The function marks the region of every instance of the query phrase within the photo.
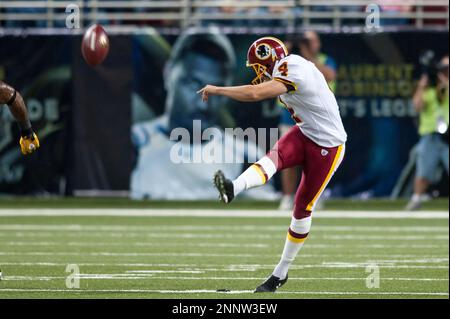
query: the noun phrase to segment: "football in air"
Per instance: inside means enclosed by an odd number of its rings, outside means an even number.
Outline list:
[[[100,64],[104,61],[107,56],[109,52],[110,45],[108,36],[103,27],[97,24],[94,24],[88,28],[83,37],[81,48],[82,55],[87,64],[91,66],[95,66]]]

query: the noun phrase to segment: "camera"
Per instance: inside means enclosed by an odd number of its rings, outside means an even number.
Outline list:
[[[448,69],[448,65],[441,64],[435,53],[433,50],[426,50],[419,58],[419,63],[422,69],[422,73],[427,75],[429,79],[431,85],[435,85],[437,82],[437,76],[439,72],[442,72]]]

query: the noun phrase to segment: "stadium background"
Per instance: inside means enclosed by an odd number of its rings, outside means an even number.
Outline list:
[[[332,199],[326,201],[324,209],[314,214],[311,234],[289,273],[290,282],[275,294],[261,298],[448,298],[449,259],[448,178],[444,173],[433,194],[443,198],[425,203],[419,212],[403,211],[411,190],[412,170],[400,184],[399,177],[408,160],[410,150],[418,140],[416,115],[412,112],[411,95],[421,71],[418,60],[424,50],[433,48],[438,56],[448,52],[448,2],[444,0],[335,0],[284,0],[244,1],[228,0],[116,1],[0,0],[0,79],[10,83],[24,95],[32,120],[43,147],[32,156],[22,157],[18,145],[18,129],[5,106],[0,109],[0,298],[173,298],[178,304],[182,298],[256,298],[252,291],[268,274],[279,259],[291,213],[278,210],[278,201],[237,200],[228,206],[216,201],[130,200],[130,179],[136,160],[131,131],[134,124],[155,118],[163,113],[167,94],[164,85],[164,66],[180,34],[192,27],[203,29],[215,25],[232,43],[237,60],[233,84],[246,84],[255,76],[245,66],[245,56],[249,43],[260,36],[269,34],[292,41],[305,30],[318,30],[322,39],[322,51],[335,58],[338,68],[337,93],[345,126],[349,134],[346,159],[330,185]],[[223,105],[227,120],[222,126],[277,127],[280,108],[270,101],[258,106],[228,102]],[[81,58],[80,47],[83,31],[93,23],[102,23],[110,36],[111,50],[103,65],[91,69]],[[373,2],[381,9],[380,27],[370,33],[365,31],[366,7]],[[66,6],[72,2],[80,8],[81,29],[66,29]],[[379,270],[380,287],[367,285],[375,268]],[[233,291],[222,294],[216,290],[225,288]],[[79,288],[72,285],[78,278]]]
[[[7,194],[45,194],[66,195],[87,194],[102,195],[114,191],[124,195],[129,191],[130,177],[136,158],[130,135],[132,123],[151,119],[163,113],[166,93],[163,84],[163,67],[169,57],[170,48],[178,36],[161,33],[156,29],[140,29],[132,34],[111,34],[111,54],[103,65],[93,69],[86,65],[79,54],[81,38],[79,34],[64,34],[56,28],[49,34],[40,34],[36,31],[1,36],[0,77],[8,81],[24,94],[36,129],[41,132],[42,150],[31,158],[21,158],[15,139],[17,128],[5,108],[1,108],[0,161],[0,192]],[[347,158],[330,185],[335,197],[389,197],[408,159],[410,150],[418,140],[416,115],[410,101],[421,69],[418,63],[420,54],[426,49],[433,48],[438,56],[448,51],[447,31],[417,31],[409,30],[371,34],[363,32],[329,32],[321,34],[324,51],[338,61],[338,75],[336,93],[349,137]],[[281,108],[274,103],[266,102],[262,105],[249,105],[228,101],[222,106],[231,116],[228,126],[272,128],[277,126]],[[237,59],[233,84],[247,84],[252,78],[251,70],[244,67],[247,45],[256,38],[258,34],[237,34],[231,30],[227,35],[233,44]],[[149,110],[143,117],[133,116],[133,105],[138,100]],[[449,194],[445,180],[437,188],[441,197]],[[283,39],[289,39],[294,34],[270,33]],[[410,179],[401,194],[407,197],[410,193]],[[116,129],[109,129],[112,121]]]

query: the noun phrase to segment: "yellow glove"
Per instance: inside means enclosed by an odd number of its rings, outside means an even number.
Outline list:
[[[20,138],[20,142],[21,152],[25,155],[33,153],[36,150],[40,147],[40,143],[38,138],[36,134],[32,132],[32,135],[27,136],[23,136]]]

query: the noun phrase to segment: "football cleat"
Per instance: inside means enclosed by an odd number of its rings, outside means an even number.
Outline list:
[[[288,276],[287,274],[285,279],[281,280],[277,277],[273,275],[272,275],[262,284],[256,288],[255,293],[261,293],[274,292],[279,288],[283,286],[287,281],[288,280]]]
[[[219,192],[219,197],[221,201],[225,203],[229,203],[233,200],[234,196],[234,187],[232,181],[228,179],[226,179],[222,171],[218,170],[214,175],[214,179],[213,181],[215,186]]]
[[[415,201],[411,200],[411,202],[410,200],[405,208],[406,211],[419,211],[422,206],[422,202],[420,201]]]

